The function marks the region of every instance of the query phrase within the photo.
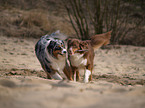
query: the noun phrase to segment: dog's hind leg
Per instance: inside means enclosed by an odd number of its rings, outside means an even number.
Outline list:
[[[84,79],[84,83],[85,83],[89,82],[89,78],[91,74],[91,71],[87,69],[85,69]]]

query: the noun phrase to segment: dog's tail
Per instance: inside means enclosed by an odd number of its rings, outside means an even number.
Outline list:
[[[97,49],[104,45],[106,45],[110,43],[110,40],[112,31],[109,31],[109,32],[101,34],[98,34],[91,37],[90,40],[91,46],[95,49]]]

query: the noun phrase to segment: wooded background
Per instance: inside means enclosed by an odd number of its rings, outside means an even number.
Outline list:
[[[72,37],[75,37],[84,40],[89,39],[93,35],[103,33],[112,30],[111,44],[121,44],[130,45],[145,46],[145,0],[0,0],[0,35],[17,37],[26,38],[28,37],[39,38],[43,35],[48,34],[46,33],[51,33],[59,29],[63,33]]]

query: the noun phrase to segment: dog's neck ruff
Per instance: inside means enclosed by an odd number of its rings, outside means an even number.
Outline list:
[[[75,53],[74,55],[70,55],[70,59],[71,63],[72,66],[81,67],[83,67],[87,65],[87,59],[83,57],[84,55],[85,54]]]
[[[48,52],[47,46],[51,43],[49,42],[51,41],[53,40],[51,40],[47,41],[47,42],[45,46],[45,55],[48,60],[49,61],[50,61],[52,68],[56,70],[61,73],[62,73],[65,65],[65,56],[62,56],[57,59],[55,58],[49,53]]]

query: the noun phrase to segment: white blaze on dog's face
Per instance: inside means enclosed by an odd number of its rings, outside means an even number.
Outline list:
[[[47,48],[49,53],[49,54],[58,59],[60,57],[58,56],[62,56],[66,55],[66,51],[65,46],[63,41],[50,41],[50,43]]]
[[[74,40],[69,40],[68,43],[68,51],[69,55],[73,55],[77,52],[76,51],[80,49],[79,45],[80,41],[77,39],[72,39]]]

